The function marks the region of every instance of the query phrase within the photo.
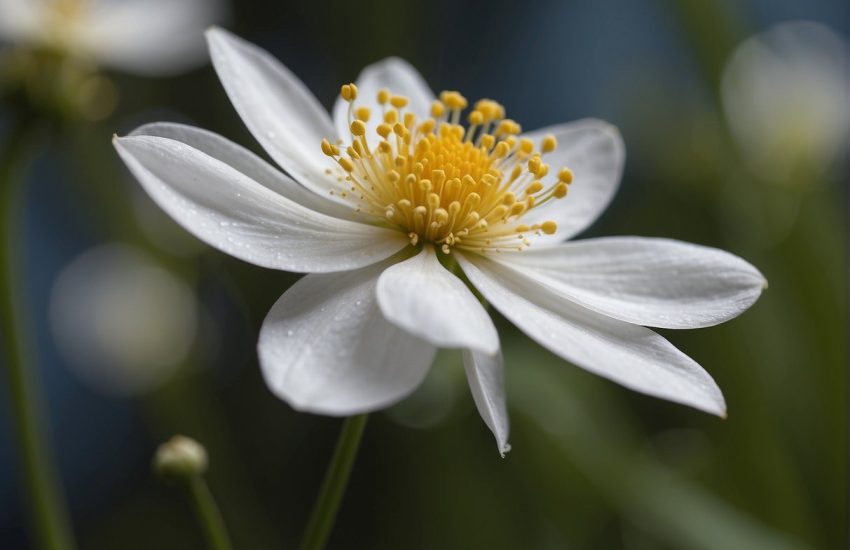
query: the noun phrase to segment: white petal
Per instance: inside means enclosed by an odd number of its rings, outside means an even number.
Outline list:
[[[271,309],[261,329],[258,347],[260,363],[265,380],[272,392],[298,410],[321,414],[347,416],[383,408],[405,397],[419,385],[428,371],[436,352],[434,347],[387,322],[382,316],[375,297],[377,279],[385,265],[381,264],[351,272],[307,275],[290,288]]]
[[[554,353],[578,366],[639,392],[687,405],[720,416],[725,416],[725,402],[714,380],[699,365],[657,334],[646,328],[609,318],[563,300],[504,266],[477,255],[466,258],[458,254],[458,259],[470,280],[491,304],[531,338]]]
[[[565,198],[553,201],[532,210],[522,221],[529,224],[550,220],[555,221],[559,227],[556,233],[535,238],[535,244],[552,244],[566,240],[587,228],[598,218],[608,205],[618,189],[625,160],[625,146],[617,128],[603,121],[592,119],[583,120],[552,126],[527,133],[522,136],[532,139],[538,147],[544,136],[550,133],[556,137],[558,145],[556,150],[543,156],[544,162],[550,165],[550,173],[544,180],[547,186],[555,181],[561,168],[568,167],[574,172],[574,179]]]
[[[510,449],[508,442],[509,424],[504,387],[503,358],[500,351],[493,355],[488,355],[480,352],[469,350],[463,350],[463,361],[468,380],[475,404],[483,420],[495,436],[499,451],[503,457]]]
[[[680,329],[712,326],[736,317],[752,305],[766,286],[766,280],[756,268],[739,257],[721,250],[667,239],[632,237],[614,237],[577,241],[546,248],[504,253],[493,258],[565,298],[595,311],[626,322],[655,327]]]
[[[429,115],[432,102],[436,99],[434,94],[423,78],[414,67],[404,60],[396,57],[391,57],[365,67],[355,82],[358,89],[358,96],[355,105],[365,105],[377,110],[377,92],[382,89],[387,89],[394,94],[407,97],[410,101],[405,110],[413,113],[421,120]],[[333,106],[333,119],[339,136],[347,143],[350,139],[349,123],[347,115],[349,104],[339,96]],[[378,140],[375,130],[382,120],[377,111],[367,124],[367,139]]]
[[[113,0],[92,2],[90,7],[84,13],[75,41],[80,53],[112,68],[149,76],[167,75],[183,71],[206,61],[207,56],[203,35],[204,30],[212,24],[221,21],[227,13],[226,4],[220,0]]]
[[[324,171],[336,165],[320,151],[322,138],[333,140],[336,133],[327,112],[301,81],[268,52],[220,28],[212,28],[206,34],[214,67],[231,101],[249,130],[268,153],[281,167],[302,184],[323,197],[331,198],[329,192],[335,185],[335,180]]]
[[[460,279],[445,269],[439,262],[432,246],[426,245],[419,254],[386,270],[379,279],[377,290],[377,298],[385,318],[394,324],[440,347],[451,348],[469,348],[491,354],[499,349],[498,335],[491,319],[480,303]]]
[[[261,185],[230,166],[188,145],[174,140],[151,136],[131,136],[112,140],[124,161],[154,201],[186,229],[210,245],[243,260],[260,266],[291,271],[339,271],[361,267],[388,257],[408,244],[402,233],[335,218],[310,210]]]
[[[352,219],[353,212],[351,208],[329,200],[308,190],[250,151],[213,132],[182,124],[158,122],[144,125],[133,131],[131,135],[147,135],[173,139],[186,144],[234,168],[248,177],[281,195],[310,209],[346,220]]]
[[[44,7],[31,0],[0,0],[0,42],[26,42],[38,39],[41,33],[44,20]]]

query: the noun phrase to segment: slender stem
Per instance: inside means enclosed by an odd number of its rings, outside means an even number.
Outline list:
[[[203,477],[199,475],[193,475],[187,482],[187,487],[191,495],[194,507],[199,520],[202,525],[209,547],[213,550],[232,550],[232,544],[219,509]]]
[[[15,122],[0,153],[0,329],[13,415],[19,441],[15,447],[18,452],[34,535],[38,547],[51,550],[66,550],[74,547],[70,525],[47,438],[44,432],[44,420],[41,413],[43,403],[36,364],[28,358],[29,348],[25,332],[26,321],[23,286],[19,280],[22,262],[20,258],[24,191],[24,173],[30,158],[30,148],[34,138],[34,128],[30,121],[20,120]]]
[[[319,550],[323,549],[332,530],[340,503],[344,494],[368,418],[367,414],[347,418],[342,429],[332,459],[325,477],[317,500],[312,511],[301,545],[301,550]]]

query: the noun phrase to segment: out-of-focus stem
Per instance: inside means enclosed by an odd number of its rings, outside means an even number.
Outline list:
[[[329,467],[303,537],[301,546],[301,550],[321,550],[325,545],[332,530],[340,503],[345,492],[350,475],[359,447],[368,417],[366,414],[346,418]]]
[[[18,441],[15,447],[18,452],[23,484],[30,511],[33,541],[41,548],[52,550],[67,550],[75,547],[57,473],[44,429],[45,422],[41,414],[43,402],[36,365],[28,355],[24,291],[20,281],[22,260],[20,255],[23,206],[25,193],[25,169],[30,160],[31,148],[36,137],[34,127],[30,120],[18,120],[13,124],[0,153],[0,327],[12,414],[17,433]]]
[[[232,550],[232,544],[219,509],[203,477],[199,475],[193,475],[187,482],[187,487],[189,491],[199,520],[204,530],[204,533],[209,545],[212,550]]]

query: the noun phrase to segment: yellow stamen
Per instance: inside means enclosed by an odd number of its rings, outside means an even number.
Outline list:
[[[341,87],[342,98],[350,103],[348,115],[350,134],[349,144],[335,145],[326,139],[321,142],[322,152],[336,162],[339,188],[331,192],[355,203],[354,212],[371,215],[376,222],[402,230],[414,247],[430,241],[447,254],[454,248],[482,251],[522,250],[531,245],[536,236],[555,233],[558,225],[552,221],[523,223],[530,212],[551,200],[565,197],[574,174],[566,167],[557,171],[557,178],[548,176],[550,168],[542,159],[557,148],[555,136],[545,135],[538,150],[532,140],[519,137],[521,125],[505,117],[505,107],[490,99],[478,100],[467,116],[469,126],[460,125],[461,113],[470,103],[457,91],[444,91],[431,106],[431,118],[419,119],[408,109],[409,98],[381,89],[376,96],[377,104],[382,107],[382,119],[373,131],[366,127],[372,113],[367,106],[353,106],[358,90],[353,83]],[[367,136],[367,132],[375,132],[376,136]]]
[[[357,97],[357,89],[356,84],[350,83],[342,86],[341,89],[341,95],[344,100],[348,102],[353,102]]]

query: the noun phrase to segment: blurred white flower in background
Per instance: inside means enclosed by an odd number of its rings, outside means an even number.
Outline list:
[[[743,42],[732,55],[725,68],[721,85],[723,107],[732,134],[754,175],[770,183],[803,186],[823,176],[847,152],[850,135],[850,69],[847,43],[842,37],[823,25],[805,21],[793,21],[778,25]]]
[[[83,382],[97,391],[110,395],[139,395],[154,389],[167,380],[175,372],[191,351],[198,329],[199,304],[191,288],[142,251],[125,245],[109,244],[86,251],[63,270],[55,282],[50,301],[51,328],[58,347],[68,365]]]
[[[0,0],[0,42],[58,51],[94,65],[146,76],[156,76],[178,73],[206,61],[206,54],[203,31],[213,23],[221,21],[227,11],[223,0]]]

